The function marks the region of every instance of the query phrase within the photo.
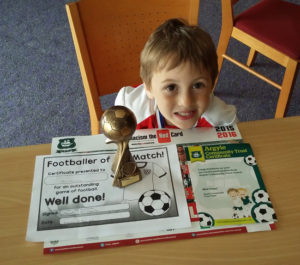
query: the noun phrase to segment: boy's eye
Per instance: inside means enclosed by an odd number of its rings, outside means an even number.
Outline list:
[[[202,82],[198,82],[194,84],[193,87],[194,88],[198,89],[203,87],[206,85]]]
[[[175,84],[171,84],[167,86],[166,89],[168,92],[172,92],[176,89],[176,85]]]

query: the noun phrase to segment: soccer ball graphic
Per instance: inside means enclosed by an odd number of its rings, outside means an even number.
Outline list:
[[[202,212],[198,213],[198,215],[201,229],[202,228],[208,228],[214,226],[214,220],[212,216],[207,213],[203,212]]]
[[[253,207],[251,212],[253,217],[255,221],[260,223],[265,222],[271,222],[277,220],[277,218],[274,210],[271,204],[269,203],[260,203],[262,204],[258,204]]]
[[[256,160],[254,156],[250,155],[246,157],[244,157],[244,161],[247,165],[252,166],[256,165]]]
[[[166,213],[169,209],[171,205],[171,201],[170,197],[166,192],[157,190],[150,190],[141,195],[138,202],[140,208],[142,212],[150,216],[158,216]]]
[[[123,106],[113,106],[105,111],[102,116],[100,121],[101,127],[105,136],[112,140],[116,141],[120,141],[129,140],[135,131],[137,123],[136,118],[133,112],[129,109]]]
[[[258,190],[253,191],[252,196],[253,201],[257,204],[262,202],[266,203],[270,202],[270,199],[268,194],[265,190],[261,189],[256,189]]]

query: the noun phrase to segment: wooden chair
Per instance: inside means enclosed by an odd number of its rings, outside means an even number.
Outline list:
[[[91,123],[91,133],[96,134],[100,133],[99,121],[103,112],[100,102],[100,96],[106,95],[119,91],[120,88],[127,85],[137,85],[141,83],[139,75],[139,59],[141,51],[150,34],[161,24],[166,20],[175,17],[180,17],[186,19],[189,23],[197,25],[198,21],[199,0],[98,0],[82,0],[77,2],[67,4],[66,8],[81,74],[88,104]]]
[[[280,118],[284,116],[286,111],[296,75],[300,56],[300,6],[295,4],[279,0],[263,0],[234,17],[233,12],[233,5],[239,0],[222,0],[222,27],[218,47],[217,49],[219,74],[221,69],[224,58],[228,60],[279,89],[280,93],[276,110],[275,118]],[[282,84],[277,83],[250,68],[250,67],[258,51],[260,53],[286,68]],[[226,54],[229,41],[231,36],[246,45],[250,47],[250,52],[246,64],[241,63]]]

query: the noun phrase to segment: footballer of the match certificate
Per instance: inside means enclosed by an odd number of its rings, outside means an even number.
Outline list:
[[[177,153],[175,145],[135,149],[131,150],[133,157],[142,173],[143,178],[140,182],[121,188],[112,186],[113,176],[111,169],[114,151],[105,151],[82,154],[44,156],[37,157],[35,170],[27,235],[27,240],[32,241],[59,240],[66,240],[76,238],[86,238],[94,235],[105,236],[130,233],[154,231],[166,229],[189,227],[191,224],[185,196]]]

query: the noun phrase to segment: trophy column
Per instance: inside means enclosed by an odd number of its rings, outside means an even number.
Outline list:
[[[129,141],[135,131],[137,123],[135,116],[132,111],[127,108],[123,106],[113,106],[104,112],[101,118],[101,127],[105,136],[109,138],[113,142],[117,144],[118,148],[114,158],[112,166],[112,170],[114,174],[113,186],[124,187],[139,181],[142,179],[142,175],[135,162],[130,152],[129,147]]]

